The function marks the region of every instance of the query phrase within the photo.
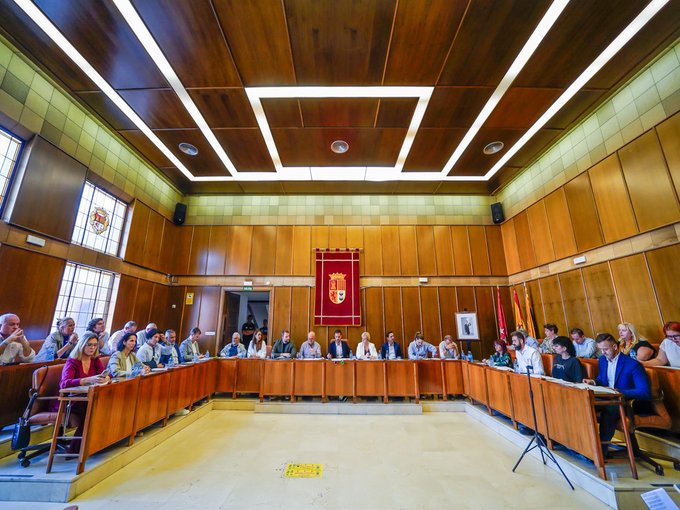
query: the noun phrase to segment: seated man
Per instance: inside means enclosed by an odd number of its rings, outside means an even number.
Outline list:
[[[247,315],[247,321],[243,324],[241,328],[242,342],[247,350],[251,341],[253,337],[256,327],[254,320],[254,315]]]
[[[597,345],[594,339],[585,336],[584,332],[579,328],[574,328],[569,332],[576,352],[576,357],[581,358],[596,358],[598,352]]]
[[[307,341],[303,343],[300,349],[299,353],[299,357],[305,359],[321,358],[322,356],[320,344],[316,340],[314,331],[308,332]]]
[[[196,356],[199,360],[205,356],[200,353],[200,348],[198,341],[201,335],[201,331],[198,327],[193,327],[190,332],[190,336],[186,339],[180,344],[180,352],[182,359],[186,362],[193,360]]]
[[[159,331],[157,325],[154,323],[149,323],[144,330],[137,332],[137,344],[138,348],[146,342],[147,336],[146,338],[146,333],[152,330],[154,330]]]
[[[388,331],[386,335],[386,342],[382,345],[381,350],[381,359],[387,360],[402,359],[402,355],[401,348],[398,342],[395,341],[395,337],[393,331]]]
[[[153,369],[154,368],[161,368],[165,366],[160,361],[162,353],[162,347],[158,344],[160,337],[160,331],[153,329],[145,332],[145,343],[138,349],[137,354],[139,361]]]
[[[281,338],[277,340],[274,344],[272,351],[272,359],[286,359],[295,358],[297,351],[295,345],[291,342],[290,337],[290,332],[287,330],[283,330],[281,334]]]
[[[177,365],[183,362],[179,347],[177,343],[177,335],[175,330],[169,329],[165,331],[165,344],[162,348],[161,362],[165,365]]]
[[[438,352],[436,347],[429,343],[425,341],[423,335],[419,332],[415,334],[415,338],[410,344],[408,348],[408,358],[412,360],[425,359],[427,358],[429,352],[434,358]]]
[[[460,358],[459,351],[457,346],[451,335],[445,335],[443,341],[439,345],[439,357],[442,359],[452,359],[456,360]]]
[[[339,358],[350,358],[350,348],[347,342],[342,339],[342,333],[340,329],[336,329],[334,333],[334,340],[330,343],[327,356],[328,359]]]
[[[512,344],[515,348],[517,365],[516,370],[519,373],[527,373],[527,366],[533,367],[531,372],[538,375],[544,375],[545,373],[541,356],[537,349],[536,349],[525,344],[525,335],[519,331],[511,333]]]
[[[132,333],[136,333],[137,329],[137,323],[134,321],[128,321],[121,330],[116,331],[110,335],[107,344],[107,348],[110,353],[117,352],[117,348],[120,340],[125,335]]]
[[[33,361],[35,357],[35,352],[30,346],[20,326],[20,320],[18,316],[14,314],[8,313],[0,316],[0,365],[11,363],[22,362],[28,363]]]
[[[241,358],[245,358],[247,353],[245,346],[240,342],[240,335],[237,331],[232,334],[232,341],[228,344],[220,351],[219,356],[232,359]]]
[[[626,399],[636,399],[634,411],[644,408],[651,398],[651,390],[649,381],[643,365],[629,356],[621,355],[620,345],[610,333],[602,333],[597,336],[596,342],[603,355],[599,360],[599,375],[595,380],[589,379],[584,379],[584,383],[593,385],[606,386],[613,388],[623,394]],[[607,406],[601,408],[598,418],[600,425],[600,441],[607,443],[611,440],[620,417],[618,406]],[[608,444],[602,444],[604,456],[608,454]]]

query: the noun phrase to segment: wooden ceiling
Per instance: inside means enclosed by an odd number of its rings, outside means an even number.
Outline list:
[[[266,86],[425,86],[435,87],[403,168],[403,173],[440,172],[550,5],[550,0],[132,0],[132,3],[238,172],[277,172],[245,89]],[[187,193],[490,193],[497,189],[680,35],[679,0],[671,1],[597,74],[490,181],[393,181],[387,182],[253,181],[195,182],[188,180],[77,66],[38,27],[12,0],[0,0],[0,27],[8,38]],[[145,122],[194,176],[208,177],[231,175],[169,84],[111,0],[34,0],[35,4]],[[496,139],[510,147],[614,38],[646,7],[650,0],[571,1],[448,175],[483,176],[504,153],[486,157],[481,149]],[[416,98],[264,98],[262,105],[282,166],[394,166],[416,108]],[[338,138],[350,142],[350,150],[341,156],[330,151],[330,143]],[[192,142],[199,150],[197,157],[186,156],[177,149],[180,142]]]

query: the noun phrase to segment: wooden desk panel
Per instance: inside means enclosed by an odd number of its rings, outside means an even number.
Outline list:
[[[182,366],[170,369],[170,390],[169,394],[167,414],[170,415],[180,410],[189,406],[193,403],[194,392],[193,389],[194,365]]]
[[[445,390],[447,395],[465,394],[465,386],[463,370],[463,363],[458,360],[446,360],[441,362],[442,370],[444,374]]]
[[[345,360],[343,361],[325,361],[325,396],[354,396],[355,382],[355,377],[354,365],[356,361]]]
[[[462,362],[467,366],[469,381],[468,396],[472,399],[483,404],[489,408],[488,395],[488,390],[485,373],[486,369],[484,365],[466,362]]]
[[[542,387],[548,435],[551,439],[577,452],[594,461],[596,467],[604,473],[604,462],[600,445],[597,421],[594,406],[594,395],[592,391],[567,387],[558,383],[543,381]]]
[[[442,366],[442,361],[437,359],[431,359],[427,360],[420,360],[416,362],[417,365],[419,394],[427,394],[444,395],[444,386]]]
[[[301,396],[322,396],[324,386],[323,375],[325,364],[324,360],[299,360],[294,362],[294,394]]]
[[[419,397],[417,383],[416,362],[411,360],[392,360],[384,362],[386,371],[387,391],[387,396],[400,396]]]
[[[262,372],[260,398],[266,395],[293,395],[294,367],[294,360],[273,360],[264,363]]]
[[[170,372],[160,372],[141,377],[139,381],[134,418],[133,435],[148,426],[161,420],[167,420],[168,415],[167,411],[170,388]]]
[[[519,374],[508,372],[512,397],[513,413],[513,420],[533,429],[534,423],[528,386],[527,374]],[[542,390],[542,380],[536,377],[532,377],[532,386],[538,426],[538,431],[542,434],[547,435],[547,428],[545,419],[544,402]]]
[[[259,359],[241,359],[239,360],[226,360],[229,361],[237,361],[236,366],[236,381],[234,393],[254,393],[259,394],[260,390],[261,376],[263,360]]]
[[[238,360],[234,359],[217,359],[215,362],[217,366],[216,371],[216,377],[215,392],[220,393],[230,393],[234,392],[236,385]],[[259,386],[259,380],[258,382],[258,388]]]
[[[385,381],[384,366],[386,362],[375,360],[358,360],[354,362],[356,382],[355,383],[355,396],[385,396]]]
[[[489,407],[508,417],[512,417],[513,413],[512,400],[512,395],[510,390],[509,371],[507,371],[491,368],[487,368],[485,372],[487,384],[488,398]]]
[[[199,366],[201,369],[199,372],[198,379],[199,379],[197,383],[200,389],[197,394],[195,401],[205,398],[210,398],[215,391],[217,366],[214,360],[200,362]]]
[[[140,377],[131,379],[112,384],[100,386],[92,386],[88,391],[90,401],[84,431],[85,442],[84,449],[84,460],[92,454],[126,438],[130,438],[134,433],[133,427],[135,419],[135,409],[139,385],[141,381]]]

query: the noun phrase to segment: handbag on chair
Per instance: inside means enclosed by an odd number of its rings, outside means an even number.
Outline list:
[[[17,422],[14,427],[11,442],[11,450],[20,450],[29,445],[31,436],[29,420],[30,415],[34,402],[38,395],[47,374],[46,370],[43,378],[37,390],[32,390],[27,406],[23,414],[19,417]]]

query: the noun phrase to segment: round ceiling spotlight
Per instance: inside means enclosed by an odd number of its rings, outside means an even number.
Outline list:
[[[484,147],[483,152],[486,155],[492,155],[497,153],[501,151],[504,147],[504,143],[500,141],[496,141],[488,144]]]
[[[181,142],[180,144],[179,142],[179,149],[184,153],[190,156],[196,156],[199,152],[197,148],[193,145],[189,143],[185,142]]]
[[[345,141],[341,140],[337,140],[332,142],[331,146],[331,150],[335,153],[340,154],[346,153],[349,149],[349,144]]]

